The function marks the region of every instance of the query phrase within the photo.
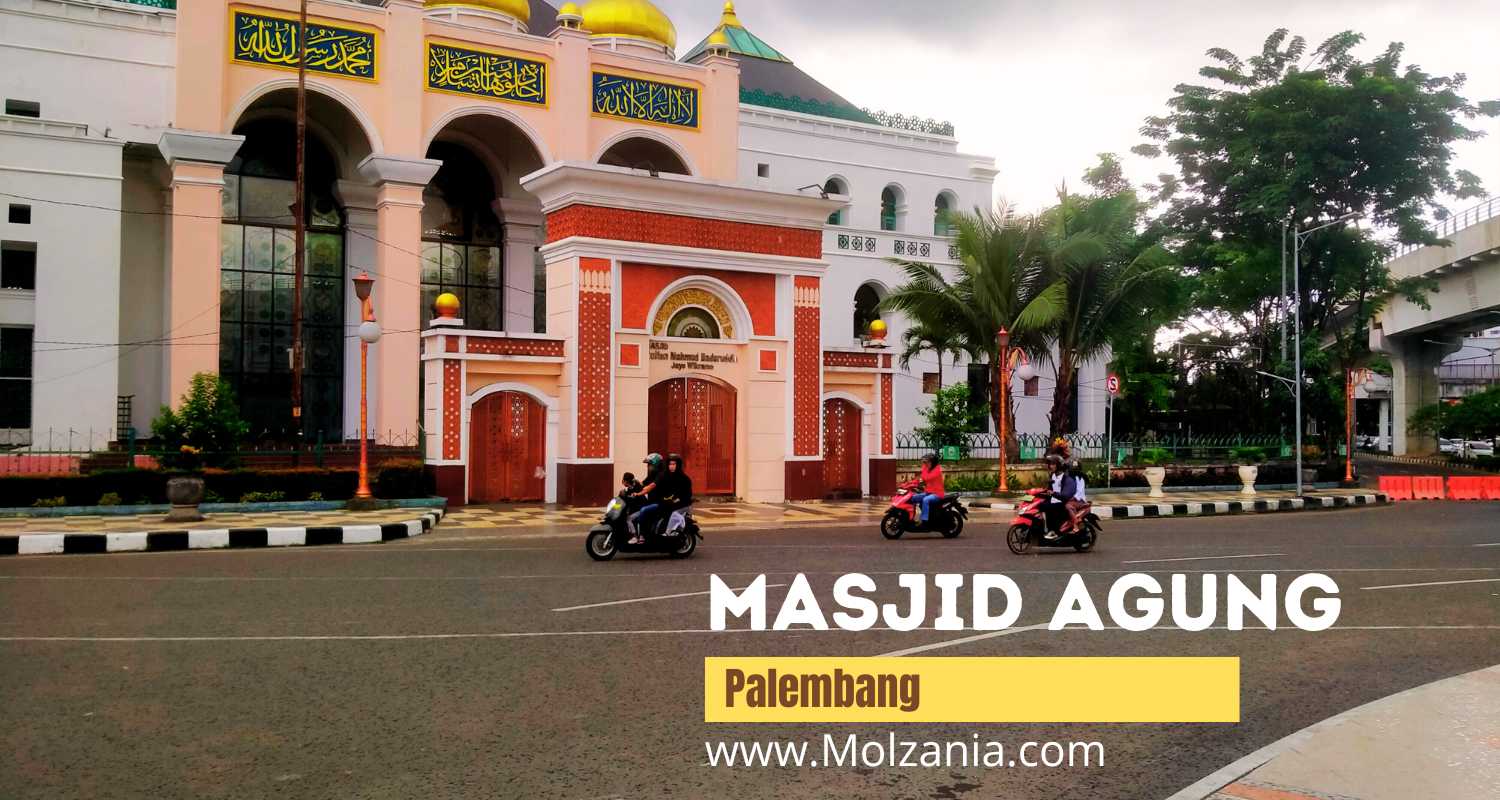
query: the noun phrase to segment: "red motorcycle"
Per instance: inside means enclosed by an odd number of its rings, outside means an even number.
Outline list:
[[[888,539],[897,539],[907,532],[940,532],[944,538],[954,538],[961,534],[968,512],[957,494],[947,494],[932,507],[927,523],[920,522],[920,507],[914,502],[916,491],[921,485],[921,480],[911,480],[899,487],[881,521],[880,528],[882,535]]]
[[[1046,517],[1043,506],[1051,498],[1051,491],[1044,489],[1032,489],[1027,492],[1030,498],[1019,505],[1007,533],[1007,545],[1014,554],[1024,554],[1033,543],[1043,547],[1071,547],[1080,552],[1088,551],[1093,547],[1102,528],[1099,517],[1091,512],[1091,504],[1085,502],[1072,504],[1069,517],[1062,525],[1055,538],[1044,538],[1047,532]]]

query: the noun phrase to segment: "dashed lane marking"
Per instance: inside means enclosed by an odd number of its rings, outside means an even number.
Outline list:
[[[683,593],[618,600],[551,609],[555,612],[564,612],[655,601],[707,595],[711,593],[710,591],[700,591]],[[777,584],[767,584],[766,588],[784,587],[789,584],[779,583]],[[732,590],[736,592],[744,591],[747,587],[741,587]]]

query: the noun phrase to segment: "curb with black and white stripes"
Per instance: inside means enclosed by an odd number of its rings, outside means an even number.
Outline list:
[[[0,535],[0,555],[23,555],[177,551],[207,549],[287,547],[380,543],[419,536],[431,530],[444,517],[445,509],[436,508],[423,511],[420,517],[403,522],[363,525],[285,527],[92,533],[27,533],[16,535]]]
[[[1229,515],[1247,513],[1266,513],[1355,507],[1370,505],[1387,505],[1391,500],[1383,493],[1345,495],[1309,496],[1269,500],[1216,501],[1119,505],[1094,505],[1093,512],[1102,518],[1128,518]],[[983,506],[999,511],[1013,511],[1016,506],[1010,502]]]

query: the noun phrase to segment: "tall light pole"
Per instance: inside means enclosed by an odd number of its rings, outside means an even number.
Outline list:
[[[1303,494],[1302,393],[1303,381],[1301,336],[1302,332],[1301,317],[1302,306],[1300,292],[1300,247],[1305,238],[1316,232],[1361,217],[1359,213],[1349,212],[1334,220],[1304,231],[1299,230],[1300,223],[1293,225],[1293,299],[1295,342],[1294,390],[1295,406],[1296,492],[1299,497]]]
[[[360,455],[358,485],[355,496],[358,500],[367,501],[372,498],[368,477],[368,382],[367,378],[368,348],[381,338],[381,329],[375,318],[371,296],[374,280],[364,271],[353,280],[356,295],[361,304],[361,323],[357,331],[360,339]]]
[[[305,257],[306,193],[305,176],[306,108],[306,41],[308,6],[307,0],[301,0],[297,28],[296,146],[295,183],[294,273],[292,306],[291,401],[293,422],[299,442],[304,432],[302,413],[302,380],[304,369],[303,330],[302,323]]]
[[[1007,491],[1007,403],[1009,347],[1009,332],[1003,327],[998,331],[997,376],[998,387],[997,396],[997,407],[999,439],[999,448],[997,494],[1002,495]]]

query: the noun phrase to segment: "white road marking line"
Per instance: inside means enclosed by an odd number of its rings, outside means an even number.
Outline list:
[[[221,636],[0,636],[0,643],[16,642],[57,643],[200,643],[245,642],[405,641],[521,639],[529,638],[664,635],[776,634],[783,633],[802,635],[810,633],[855,633],[835,628],[825,631],[798,628],[786,631],[683,629],[555,631],[432,634],[305,635]],[[1334,626],[1327,631],[1451,631],[1500,630],[1500,625],[1413,625],[1409,626]],[[886,657],[895,657],[1044,628],[1046,623],[1014,628],[882,654]],[[1285,628],[1275,631],[1259,626],[1243,628],[1245,632],[1301,633],[1296,628]],[[1073,627],[1061,632],[1095,633],[1084,628]],[[1180,628],[1170,626],[1152,630],[1167,632],[1182,632]],[[877,632],[896,632],[886,627],[870,629]],[[1123,631],[1117,627],[1107,627],[1104,632]],[[1226,626],[1215,626],[1209,630],[1227,630]],[[918,630],[934,631],[930,626]]]
[[[993,638],[1046,628],[1048,623],[1040,623],[1016,628],[1010,628],[942,642],[932,643],[881,654],[879,657],[899,657],[921,653]]]
[[[1268,554],[1254,554],[1207,556],[1153,559],[1122,561],[1123,564],[1160,563],[1220,559],[1236,559],[1266,557],[1280,557],[1288,555],[1284,553],[1270,553]]]
[[[1500,547],[1500,541],[1495,543],[1490,543],[1476,544],[1472,546],[1476,547]]]
[[[565,612],[611,606],[623,605],[669,599],[675,599],[688,597],[710,595],[710,591],[693,592],[683,593],[627,599],[550,609],[554,612]],[[779,584],[767,584],[766,588],[784,587],[789,584],[781,583]],[[732,590],[736,592],[740,592],[749,587],[740,587]]]
[[[1491,583],[1500,582],[1500,578],[1489,578],[1485,579],[1477,579],[1405,584],[1360,587],[1364,590],[1376,590],[1410,588],[1482,583]]]

